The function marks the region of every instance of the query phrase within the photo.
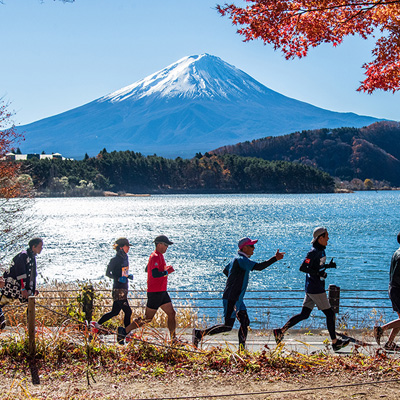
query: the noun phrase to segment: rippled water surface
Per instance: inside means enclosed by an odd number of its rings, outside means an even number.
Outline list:
[[[264,271],[252,273],[248,290],[269,289],[304,289],[304,275],[298,269],[309,248],[313,228],[322,224],[328,228],[330,237],[327,253],[328,259],[334,257],[339,269],[329,272],[327,284],[335,284],[344,289],[387,289],[389,264],[392,253],[397,248],[396,235],[400,231],[399,192],[388,192],[363,192],[351,194],[287,195],[163,195],[147,197],[36,199],[36,215],[40,225],[40,235],[44,238],[45,244],[43,252],[38,258],[42,276],[67,281],[90,279],[95,280],[103,278],[107,263],[114,254],[112,247],[113,241],[120,236],[128,237],[133,245],[129,254],[135,288],[143,288],[146,284],[145,266],[154,246],[152,241],[158,234],[165,234],[174,242],[165,255],[167,262],[175,267],[176,272],[169,277],[169,288],[184,290],[223,290],[225,278],[221,272],[225,264],[236,253],[238,240],[245,236],[259,239],[252,259],[261,261],[272,256],[278,248],[286,253],[285,258]],[[282,311],[274,311],[275,318],[286,313]]]

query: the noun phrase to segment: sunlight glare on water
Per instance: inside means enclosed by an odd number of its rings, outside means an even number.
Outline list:
[[[53,198],[36,200],[36,216],[40,226],[38,234],[44,238],[45,247],[38,259],[41,277],[66,281],[103,279],[107,265],[114,252],[112,245],[115,239],[124,236],[133,244],[129,253],[131,271],[134,275],[133,288],[142,289],[146,287],[145,269],[149,256],[154,248],[153,239],[160,234],[165,234],[174,242],[165,255],[167,263],[175,267],[176,272],[169,277],[169,288],[184,290],[223,290],[226,279],[221,270],[236,253],[238,240],[245,236],[258,239],[253,258],[256,261],[262,261],[274,255],[277,249],[286,252],[285,258],[264,271],[251,273],[249,290],[270,289],[285,289],[300,290],[304,288],[304,274],[299,271],[299,267],[309,248],[313,229],[321,225],[328,227],[330,240],[326,251],[328,262],[333,256],[338,266],[337,270],[329,270],[327,284],[335,284],[344,289],[387,289],[389,267],[391,256],[397,247],[396,236],[400,228],[399,191],[386,192],[363,192],[351,194],[279,195],[257,194],[239,195],[160,195],[148,197],[88,198]]]
[[[124,235],[133,243],[129,254],[131,267],[138,285],[146,283],[144,269],[154,246],[152,242],[157,235],[166,234],[175,244],[169,248],[166,258],[169,263],[174,265],[179,273],[170,277],[170,286],[182,289],[199,288],[209,289],[218,284],[223,285],[225,279],[219,272],[236,251],[238,239],[245,236],[260,239],[252,259],[261,261],[272,256],[278,248],[286,253],[285,259],[260,274],[254,274],[251,283],[252,287],[257,288],[267,285],[290,288],[301,288],[304,277],[297,270],[308,249],[314,227],[324,225],[329,229],[330,241],[327,250],[328,257],[334,257],[339,269],[330,273],[336,282],[344,276],[357,276],[350,281],[344,278],[344,284],[365,288],[371,285],[370,273],[374,273],[374,285],[381,281],[386,288],[388,265],[391,255],[397,245],[395,236],[400,229],[399,204],[399,192],[373,192],[340,195],[336,194],[308,195],[165,195],[146,197],[93,198],[57,198],[36,200],[36,213],[40,227],[40,234],[45,240],[45,246],[39,261],[43,275],[65,281],[102,278],[107,264],[114,253],[112,246],[114,240]]]

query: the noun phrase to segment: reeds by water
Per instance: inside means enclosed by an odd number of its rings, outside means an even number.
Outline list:
[[[83,311],[82,291],[87,283],[74,282],[70,283],[64,283],[56,281],[49,281],[39,288],[39,294],[36,298],[36,320],[38,324],[48,327],[56,327],[69,322],[85,321],[85,314]],[[91,283],[94,289],[93,313],[92,320],[98,321],[102,315],[111,310],[112,304],[113,303],[111,286],[101,280],[99,282]],[[4,306],[4,310],[6,317],[8,326],[26,325],[26,304],[20,303],[17,299],[12,304]],[[183,327],[192,327],[197,321],[197,312],[191,305],[189,301],[186,301],[183,308],[179,308],[176,315],[177,325]],[[144,315],[146,302],[143,297],[138,296],[138,292],[129,292],[128,299],[133,312],[131,320]],[[151,324],[152,327],[165,327],[167,322],[166,315],[160,310],[154,318]],[[112,329],[123,325],[123,315],[122,311],[118,316],[105,323],[105,327]]]

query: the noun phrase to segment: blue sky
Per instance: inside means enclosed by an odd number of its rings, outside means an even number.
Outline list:
[[[0,65],[0,97],[11,103],[11,109],[15,111],[14,121],[18,126],[72,109],[137,81],[163,68],[185,56],[206,53],[217,56],[241,69],[266,86],[285,95],[329,110],[355,113],[389,119],[400,120],[400,93],[393,94],[380,91],[371,95],[355,92],[363,76],[362,63],[369,61],[373,42],[350,37],[337,49],[328,44],[312,50],[307,58],[287,62],[282,55],[259,41],[245,44],[228,18],[219,16],[215,9],[216,0],[77,0],[72,4],[49,0],[4,0],[0,6],[0,34],[3,39],[2,58]]]

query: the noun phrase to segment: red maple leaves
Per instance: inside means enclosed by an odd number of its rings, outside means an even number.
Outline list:
[[[12,114],[8,111],[7,106],[0,101],[0,198],[12,198],[21,196],[25,191],[23,185],[17,180],[20,172],[20,164],[5,159],[6,155],[13,147],[20,136],[15,130],[14,126],[4,128],[4,126],[9,125]]]
[[[371,93],[377,89],[394,92],[400,89],[400,0],[348,0],[344,1],[320,0],[243,0],[250,4],[245,7],[238,7],[233,4],[218,5],[217,10],[223,15],[227,15],[235,25],[240,26],[238,33],[244,36],[246,41],[260,39],[273,46],[275,50],[280,49],[284,54],[286,59],[299,58],[306,56],[310,47],[315,47],[323,43],[330,43],[334,46],[339,45],[347,35],[358,35],[363,38],[380,36],[372,52],[373,60],[364,64],[366,78],[357,90]]]

